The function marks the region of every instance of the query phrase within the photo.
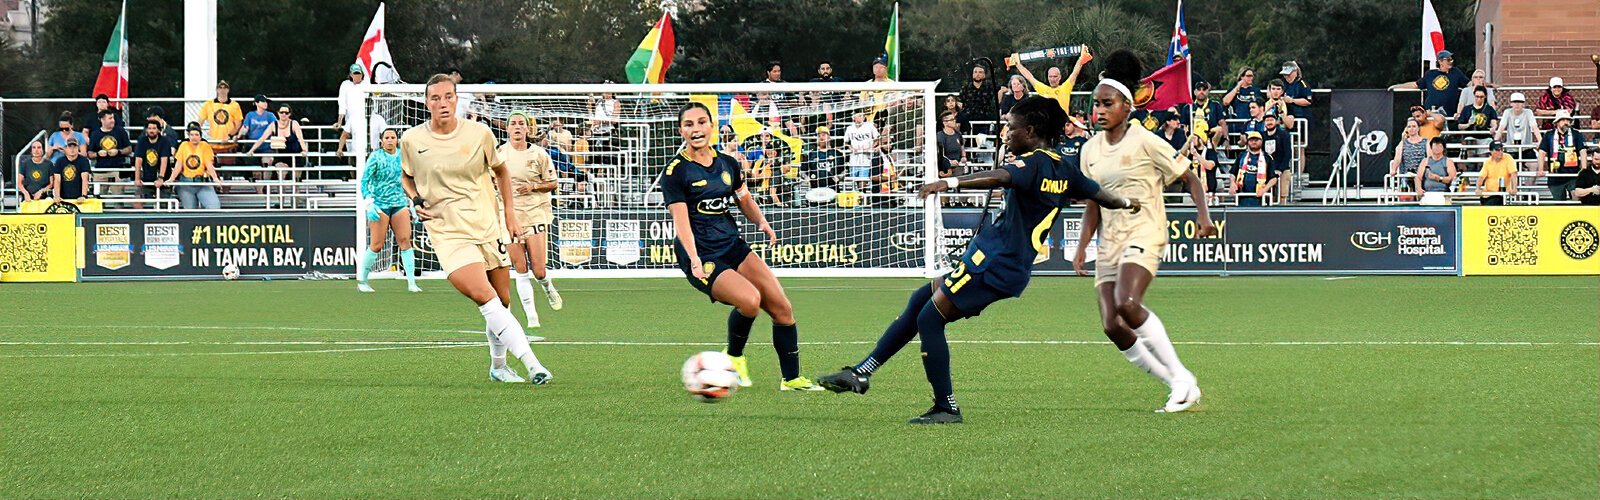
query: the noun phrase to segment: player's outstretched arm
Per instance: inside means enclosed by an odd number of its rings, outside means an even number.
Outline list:
[[[1004,169],[993,169],[962,176],[942,178],[933,182],[922,185],[918,191],[918,197],[924,199],[935,193],[942,192],[961,186],[977,189],[991,189],[1005,187],[1011,182],[1012,177],[1010,172]]]

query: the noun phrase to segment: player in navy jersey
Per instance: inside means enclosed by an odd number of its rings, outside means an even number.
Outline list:
[[[1036,255],[1048,250],[1044,239],[1059,217],[1059,212],[1073,199],[1093,199],[1103,207],[1139,210],[1140,204],[1105,191],[1081,174],[1076,160],[1048,150],[1061,136],[1068,117],[1053,99],[1035,96],[1020,101],[1009,114],[1005,146],[1018,160],[997,169],[938,181],[921,186],[919,197],[963,186],[981,189],[1005,188],[1005,210],[994,222],[985,221],[952,272],[914,291],[904,311],[889,326],[871,353],[856,365],[818,379],[819,384],[832,391],[866,393],[872,373],[912,339],[920,334],[925,372],[934,392],[934,407],[909,422],[913,424],[956,423],[963,421],[952,392],[948,348],[944,335],[945,324],[978,315],[990,304],[1007,298],[1020,296],[1028,284]]]
[[[742,386],[751,386],[744,348],[757,313],[764,309],[773,322],[773,343],[778,355],[783,380],[779,390],[822,390],[815,383],[800,375],[798,337],[792,306],[777,278],[759,255],[755,255],[740,235],[738,227],[730,211],[737,209],[776,245],[776,234],[747,189],[739,161],[714,149],[710,141],[716,129],[708,109],[701,104],[691,103],[679,112],[679,131],[685,142],[684,149],[668,163],[660,181],[661,191],[676,230],[675,252],[678,264],[692,286],[715,301],[734,306],[727,319],[728,343],[727,354],[732,357]]]

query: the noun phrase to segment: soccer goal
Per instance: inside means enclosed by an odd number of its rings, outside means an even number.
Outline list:
[[[673,249],[674,228],[657,183],[667,164],[682,147],[676,114],[689,103],[698,102],[710,109],[719,130],[714,148],[741,159],[749,188],[779,236],[775,245],[736,214],[749,245],[782,276],[929,276],[942,266],[938,248],[941,223],[937,203],[922,203],[913,192],[920,183],[936,178],[934,82],[913,83],[579,85],[463,84],[457,90],[468,118],[488,124],[503,142],[507,117],[515,111],[534,117],[534,144],[550,151],[560,173],[548,254],[554,277],[679,277]],[[374,85],[361,87],[363,108],[351,112],[352,137],[369,138],[352,148],[361,166],[384,128],[403,131],[428,121],[423,85]],[[441,277],[425,230],[419,222],[413,230],[420,274],[426,277]],[[374,277],[397,276],[396,248],[391,240]],[[367,243],[366,217],[357,216],[358,246]]]

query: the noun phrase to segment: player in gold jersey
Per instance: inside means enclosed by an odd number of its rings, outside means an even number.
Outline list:
[[[528,328],[538,328],[540,324],[530,277],[541,285],[553,310],[560,310],[563,305],[562,298],[547,275],[548,241],[547,237],[553,218],[551,198],[557,190],[556,170],[548,153],[543,148],[529,142],[533,123],[529,116],[519,111],[508,116],[506,128],[510,139],[498,149],[499,156],[505,161],[515,199],[518,223],[522,225],[521,232],[527,236],[523,240],[512,240],[509,250],[515,270],[513,277],[517,293],[526,314]]]
[[[500,357],[491,366],[490,379],[500,381],[522,381],[504,364],[505,351],[523,361],[533,384],[546,384],[552,377],[531,350],[522,327],[505,305],[509,302],[509,260],[507,252],[510,241],[527,237],[516,217],[511,183],[502,181],[510,178],[506,167],[496,151],[496,140],[486,125],[458,118],[455,113],[458,100],[454,81],[444,75],[435,75],[426,83],[426,100],[430,121],[406,131],[400,141],[403,171],[402,183],[424,225],[443,271],[456,289],[476,304],[485,319],[492,358],[499,348]],[[517,228],[518,233],[507,235],[507,228]]]
[[[1096,283],[1104,332],[1130,362],[1171,386],[1170,398],[1160,411],[1175,412],[1187,410],[1201,398],[1195,376],[1180,362],[1160,319],[1143,304],[1144,295],[1155,275],[1168,242],[1168,223],[1162,197],[1163,186],[1182,178],[1198,210],[1199,237],[1206,237],[1216,233],[1205,202],[1203,182],[1190,168],[1187,152],[1195,146],[1190,140],[1182,152],[1174,151],[1171,145],[1143,127],[1130,126],[1129,117],[1134,107],[1134,92],[1143,73],[1136,55],[1122,49],[1109,56],[1104,75],[1093,94],[1094,108],[1101,131],[1084,145],[1080,156],[1084,174],[1114,194],[1139,201],[1146,209],[1139,211],[1103,211],[1091,200],[1086,208],[1074,268],[1082,275],[1086,246],[1098,229],[1100,237],[1095,269]]]

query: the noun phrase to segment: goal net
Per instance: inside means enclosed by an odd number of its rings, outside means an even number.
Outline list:
[[[915,83],[586,85],[462,85],[457,89],[466,117],[489,125],[503,143],[507,117],[517,111],[534,118],[532,143],[550,152],[559,176],[547,256],[552,275],[566,277],[679,277],[673,247],[675,232],[658,185],[666,165],[682,148],[676,114],[689,103],[698,102],[710,109],[718,129],[713,147],[741,160],[749,188],[779,237],[774,244],[736,213],[747,243],[781,276],[931,276],[942,258],[935,250],[940,223],[936,203],[925,204],[914,196],[915,187],[936,177],[933,82]],[[351,113],[352,136],[369,140],[353,148],[361,166],[384,128],[403,131],[428,121],[422,85],[374,85],[362,87],[364,108]],[[439,268],[422,223],[413,224],[420,273],[438,278]],[[398,276],[397,248],[390,237],[374,277]],[[357,216],[358,242],[367,243],[366,217]]]

